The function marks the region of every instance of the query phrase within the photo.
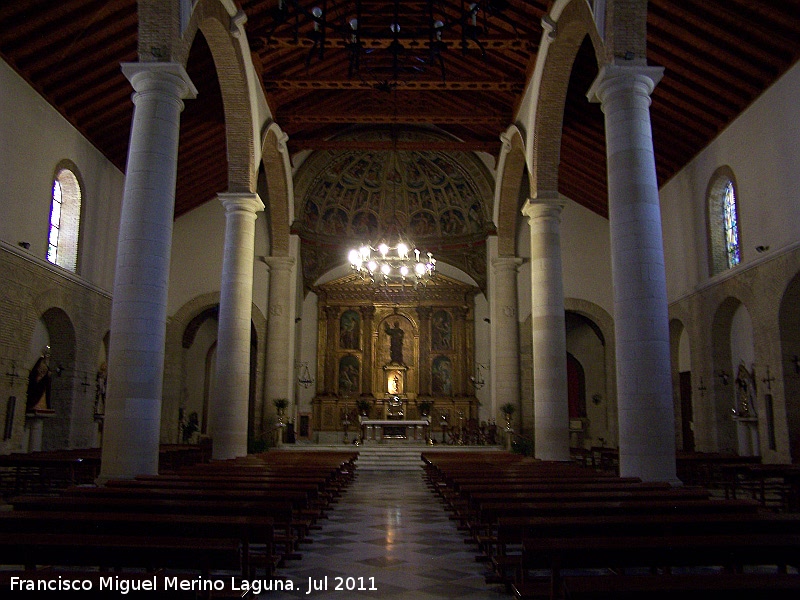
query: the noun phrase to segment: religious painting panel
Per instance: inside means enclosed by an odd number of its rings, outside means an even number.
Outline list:
[[[360,348],[360,314],[354,310],[347,310],[340,316],[339,343],[340,348],[345,349],[354,349],[356,350]]]
[[[434,313],[431,322],[431,349],[434,351],[446,351],[452,349],[452,320],[449,313],[443,309]]]
[[[345,355],[339,362],[338,392],[340,396],[348,397],[359,394],[360,370],[360,363],[358,357],[351,355]]]
[[[452,362],[447,356],[438,356],[433,360],[431,374],[431,388],[434,395],[448,396],[452,394]]]

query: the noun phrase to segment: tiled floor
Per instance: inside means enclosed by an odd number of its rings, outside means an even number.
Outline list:
[[[439,600],[453,598],[464,600],[488,600],[508,597],[501,586],[487,586],[484,581],[485,565],[475,562],[475,548],[464,543],[462,535],[448,516],[440,502],[424,483],[421,468],[419,472],[361,472],[322,524],[322,529],[314,532],[313,543],[304,545],[302,561],[288,563],[279,573],[289,577],[298,589],[292,592],[270,592],[262,594],[262,598],[276,599],[305,598],[312,600],[365,600],[372,598],[391,600]],[[309,581],[324,582],[327,576],[328,591],[309,590]],[[347,591],[348,578],[350,584],[374,589]],[[345,590],[337,591],[333,588],[341,581]]]

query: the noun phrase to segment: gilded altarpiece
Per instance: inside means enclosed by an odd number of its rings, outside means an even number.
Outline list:
[[[376,287],[353,274],[313,288],[318,297],[318,342],[317,389],[313,404],[313,425],[316,431],[342,431],[345,416],[352,432],[357,426],[360,408],[369,407],[368,416],[373,419],[415,420],[423,416],[419,405],[424,401],[431,403],[430,418],[433,431],[465,425],[468,419],[477,419],[479,406],[469,379],[474,370],[474,298],[478,288],[438,274],[423,288],[395,285]]]

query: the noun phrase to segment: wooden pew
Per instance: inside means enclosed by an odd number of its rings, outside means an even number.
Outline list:
[[[291,503],[280,501],[269,502],[265,501],[211,500],[126,498],[64,496],[60,497],[23,496],[10,499],[15,510],[42,511],[110,513],[186,514],[193,515],[266,516],[272,518],[276,530],[275,543],[285,544],[284,554],[286,558],[296,558],[295,546],[298,539],[304,539],[308,533],[306,523],[295,520]],[[277,530],[281,530],[283,534],[278,534]]]
[[[250,559],[252,549],[256,550],[259,556],[274,556],[274,523],[271,517],[259,516],[201,515],[98,512],[16,511],[0,511],[0,532],[25,536],[31,533],[44,533],[85,535],[89,534],[156,537],[163,536],[170,537],[238,539],[242,550],[242,571],[246,576],[254,573]],[[265,575],[269,577],[274,573],[276,562],[264,560]]]
[[[800,576],[795,574],[753,573],[727,573],[723,574],[673,574],[664,576],[584,577],[564,577],[562,581],[562,596],[574,600],[639,600],[643,598],[650,600],[730,600],[743,597],[764,598],[771,600],[794,600],[800,596]]]
[[[549,572],[550,598],[560,598],[562,587],[561,572],[568,569],[609,569],[619,574],[629,569],[649,569],[653,574],[659,569],[667,573],[679,567],[703,568],[718,568],[730,572],[742,572],[743,566],[775,566],[777,572],[782,572],[787,564],[795,566],[800,564],[800,534],[751,534],[746,535],[734,534],[704,535],[624,535],[593,537],[530,538],[523,540],[521,568],[514,586],[514,593],[519,598],[528,598],[526,587],[529,571],[539,569]],[[661,575],[654,585],[662,585]],[[601,575],[586,575],[586,577],[604,577]],[[536,586],[537,591],[541,594],[541,586]]]
[[[24,535],[0,533],[0,565],[23,565],[28,569],[33,569],[37,565],[52,565],[109,568],[118,569],[124,567],[144,568],[153,571],[160,568],[189,569],[207,575],[211,569],[220,569],[242,571],[240,540],[221,538],[126,536],[87,534],[80,535],[28,532]]]

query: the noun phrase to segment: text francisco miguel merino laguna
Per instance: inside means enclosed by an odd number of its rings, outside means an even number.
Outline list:
[[[31,578],[14,576],[10,578],[11,591],[114,591],[122,594],[145,591],[228,591],[241,592],[243,596],[249,591],[255,595],[265,592],[303,590],[307,594],[324,591],[377,591],[374,577],[323,577],[318,579],[308,578],[307,586],[301,586],[290,579],[243,579],[235,577],[214,579],[201,577],[172,576],[143,574],[112,575],[104,576],[98,573],[97,577],[80,577],[73,578],[66,576],[48,577],[43,573]]]

